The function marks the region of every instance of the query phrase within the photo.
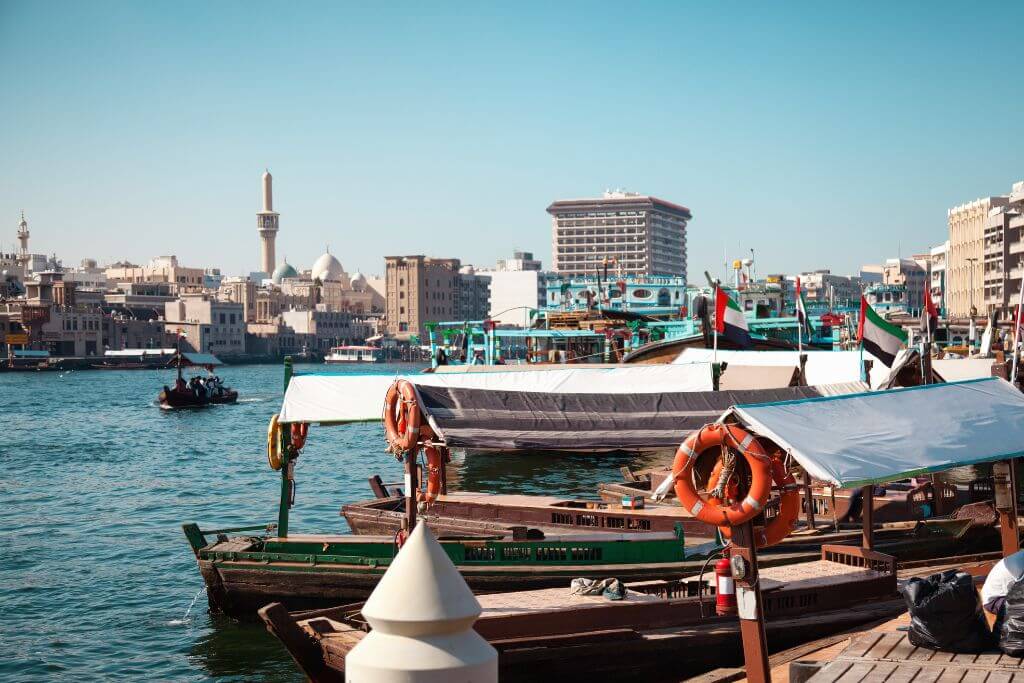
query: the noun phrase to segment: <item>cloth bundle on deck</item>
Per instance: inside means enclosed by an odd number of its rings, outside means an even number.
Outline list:
[[[616,578],[597,579],[583,578],[576,578],[571,581],[570,589],[572,595],[601,595],[607,599],[613,601],[622,600],[625,596],[627,589],[620,579]]]
[[[901,589],[911,617],[908,639],[914,646],[956,653],[977,653],[993,647],[992,636],[982,610],[981,602],[970,574],[956,570],[949,570],[923,578],[912,578]]]

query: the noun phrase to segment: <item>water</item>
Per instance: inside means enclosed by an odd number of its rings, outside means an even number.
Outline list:
[[[0,406],[5,430],[0,440],[0,495],[3,501],[3,530],[0,534],[0,681],[133,678],[155,680],[302,681],[286,651],[260,625],[237,623],[207,611],[201,576],[179,525],[196,521],[204,529],[275,522],[280,478],[268,468],[264,448],[267,421],[280,405],[283,375],[281,366],[236,366],[223,369],[225,381],[240,390],[240,404],[193,411],[161,412],[153,401],[162,384],[173,381],[172,371],[87,371],[60,373],[0,373]],[[387,480],[400,480],[400,465],[383,450],[383,433],[379,422],[312,429],[297,468],[297,496],[290,523],[295,532],[347,532],[339,511],[343,502],[370,497],[366,479],[377,472]],[[627,456],[569,457],[477,454],[457,459],[449,483],[456,489],[593,497],[597,482],[618,479],[618,466],[650,464]],[[366,366],[352,371],[380,372],[386,368]],[[298,372],[323,368],[297,366]]]

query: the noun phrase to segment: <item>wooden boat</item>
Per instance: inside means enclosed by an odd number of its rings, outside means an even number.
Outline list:
[[[266,526],[206,531],[191,523],[182,526],[197,560],[211,607],[234,617],[252,617],[260,606],[276,601],[295,609],[321,608],[365,599],[399,551],[395,536],[293,535],[283,538],[269,535]],[[564,586],[577,576],[612,575],[631,580],[663,579],[699,569],[707,551],[720,547],[711,538],[685,538],[681,527],[672,532],[643,534],[578,533],[517,539],[441,537],[442,546],[474,591],[482,593]],[[266,535],[227,535],[262,530]],[[779,561],[795,561],[789,557],[781,557]]]
[[[948,482],[910,479],[887,483],[876,487],[872,498],[874,523],[913,521],[933,518],[942,514],[948,514],[965,505],[993,500],[993,483],[991,477],[982,477],[960,486]],[[663,501],[653,501],[653,493],[670,473],[668,469],[645,470],[635,473],[624,467],[623,481],[598,484],[598,492],[602,500],[613,503],[628,499],[642,498],[645,506],[679,506],[671,490]],[[856,523],[862,516],[862,497],[860,489],[835,488],[816,483],[810,487],[814,514],[818,520],[840,523]],[[942,501],[936,502],[936,485]],[[804,496],[803,507],[806,512],[806,494],[802,492]]]
[[[174,387],[169,387],[165,385],[158,396],[158,402],[161,408],[166,409],[197,408],[212,405],[236,403],[239,393],[227,386],[219,385],[215,387],[195,381],[196,377],[189,383],[185,382],[182,372],[184,367],[200,367],[205,369],[209,375],[213,377],[213,368],[224,364],[212,354],[192,353],[179,351],[172,360],[170,364],[176,367],[177,373]]]
[[[715,667],[743,661],[736,618],[714,615],[713,587],[698,575],[672,581],[629,584],[625,601],[609,602],[600,597],[571,596],[567,588],[478,596],[483,614],[473,627],[499,651],[499,674],[502,681],[536,681],[541,671],[545,680],[580,680],[584,671],[588,680],[621,680],[655,676],[657,680],[678,680]],[[817,560],[762,569],[760,575],[769,641],[778,650],[897,614],[906,608],[896,591],[898,573],[896,559],[882,553],[853,547],[824,546]],[[356,604],[322,611],[290,614],[281,605],[268,605],[258,612],[270,632],[281,640],[306,676],[315,683],[343,681],[345,656],[364,636],[368,628]],[[928,565],[910,570],[916,575],[931,573]],[[935,567],[949,566],[950,558],[934,562]]]

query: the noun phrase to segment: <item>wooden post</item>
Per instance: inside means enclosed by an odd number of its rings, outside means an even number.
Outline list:
[[[759,582],[753,524],[749,521],[732,529],[732,555],[733,577],[736,583],[736,597],[747,678],[748,683],[770,683],[771,678],[765,632],[763,608]]]
[[[289,511],[291,504],[292,481],[294,477],[294,463],[289,454],[291,442],[290,437],[290,429],[282,428],[281,458],[282,460],[278,523],[278,536],[285,539],[288,535],[289,517]],[[293,365],[293,360],[291,356],[286,356],[284,360],[284,389],[286,393],[294,372]]]
[[[1017,510],[1017,495],[1015,483],[1014,460],[998,461],[993,464],[993,473],[995,504],[998,513],[1003,557],[1008,556],[1020,550]]]
[[[417,466],[418,447],[406,452],[404,461],[405,473],[405,524],[407,532],[411,533],[415,528],[417,516],[417,496],[419,488]]]
[[[863,536],[862,547],[869,550],[873,548],[873,485],[869,485],[862,488],[862,520]]]
[[[804,495],[806,503],[805,519],[809,529],[813,531],[816,529],[815,514],[815,503],[811,483],[811,478],[808,472],[804,468],[802,477],[803,479]]]

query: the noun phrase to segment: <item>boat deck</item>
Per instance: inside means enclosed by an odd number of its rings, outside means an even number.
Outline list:
[[[663,602],[662,597],[629,590],[623,600],[612,602],[600,596],[585,596],[573,595],[568,587],[506,593],[487,594],[476,596],[482,608],[481,619],[500,616],[553,610],[582,609],[647,602]],[[760,572],[762,591],[766,592],[782,588],[799,589],[829,586],[845,583],[853,583],[875,578],[883,578],[885,574],[875,570],[841,564],[825,560],[762,568]]]
[[[562,509],[582,512],[591,509],[627,512],[631,515],[661,517],[675,519],[690,516],[688,512],[680,506],[656,506],[624,510],[605,501],[586,501],[600,507],[590,508],[577,504],[581,502],[570,498],[539,495],[493,494],[473,492],[456,492],[437,497],[439,501],[453,503],[466,503],[478,505],[492,505],[506,507],[517,507],[541,510]],[[425,514],[429,516],[429,511]]]

